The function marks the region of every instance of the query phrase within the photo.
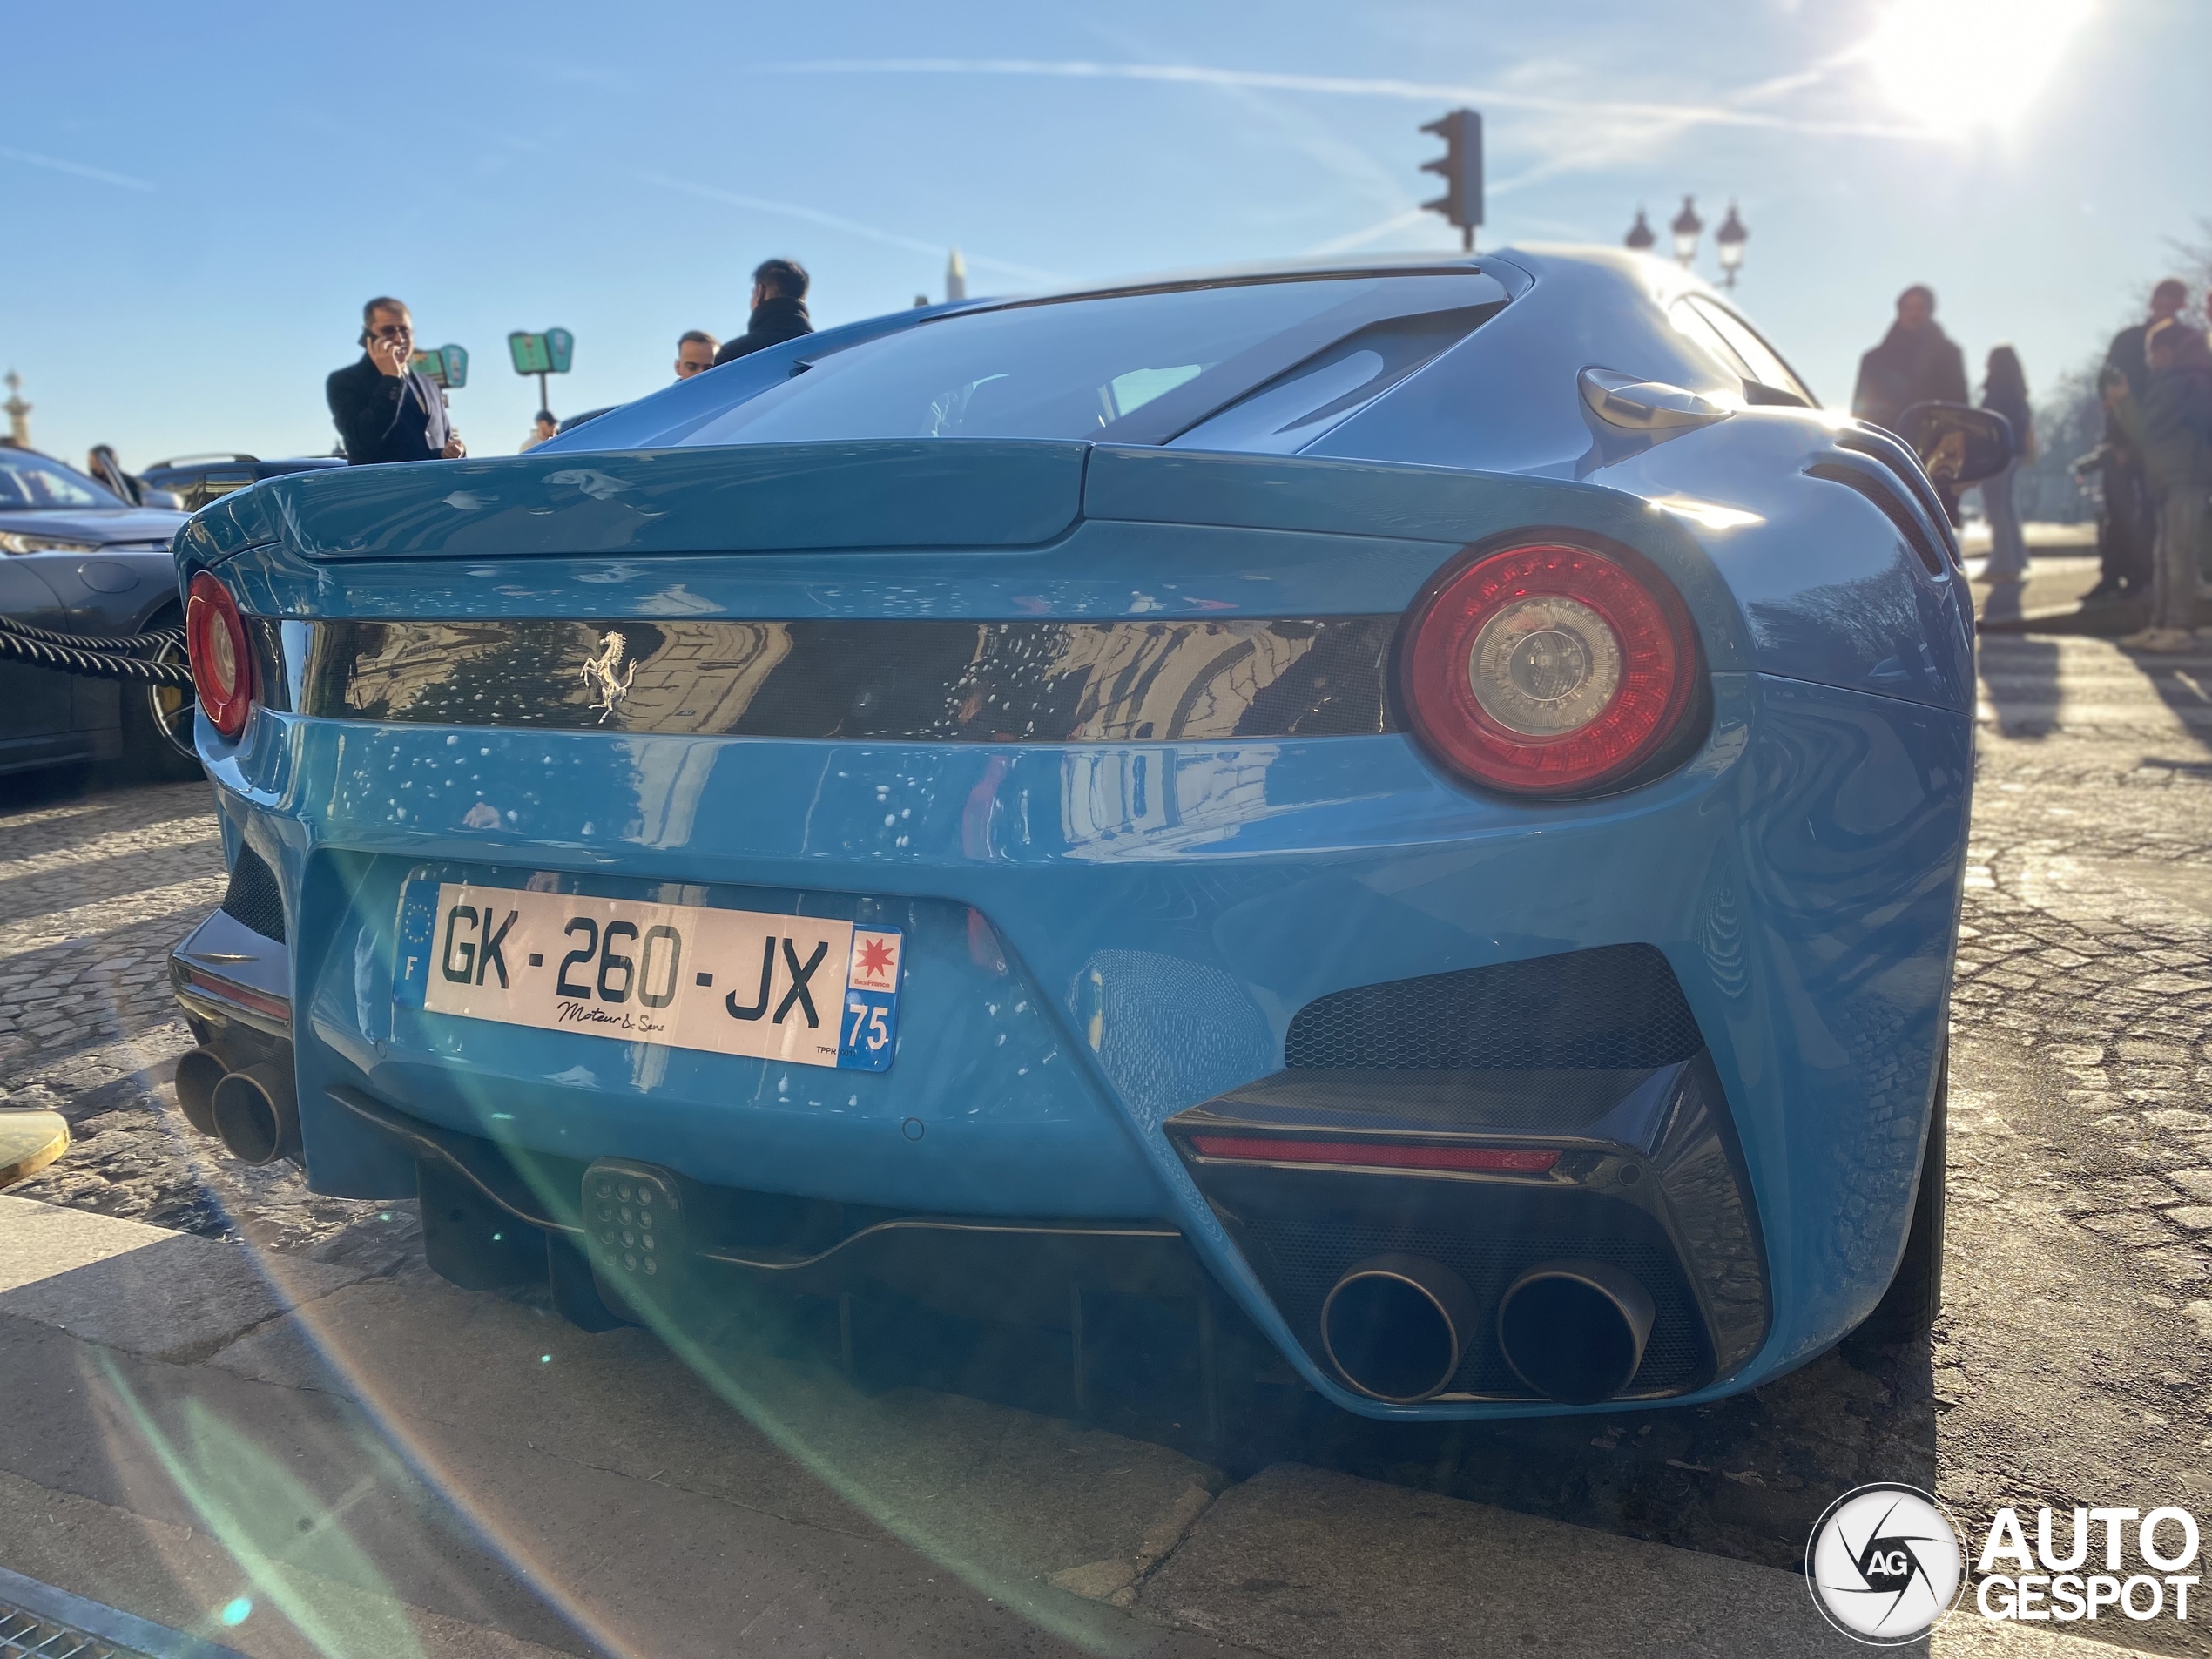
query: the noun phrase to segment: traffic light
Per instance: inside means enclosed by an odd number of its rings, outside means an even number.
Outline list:
[[[1463,233],[1463,246],[1472,252],[1474,230],[1483,222],[1483,179],[1481,118],[1477,111],[1461,108],[1421,127],[1421,132],[1437,134],[1447,144],[1447,155],[1423,164],[1422,170],[1438,173],[1447,180],[1446,194],[1422,205],[1425,211],[1436,211]]]

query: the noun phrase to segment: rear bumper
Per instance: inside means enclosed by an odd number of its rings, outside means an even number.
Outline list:
[[[1170,1120],[1280,1071],[1298,1010],[1347,988],[1626,943],[1656,947],[1696,1020],[1758,1231],[1771,1317],[1748,1358],[1717,1339],[1689,1400],[1751,1385],[1820,1352],[1872,1308],[1902,1251],[1942,1033],[1963,856],[1972,727],[1962,715],[1748,673],[1716,675],[1713,732],[1703,753],[1668,779],[1614,799],[1540,808],[1473,797],[1443,782],[1399,737],[1234,745],[959,747],[381,728],[263,714],[247,745],[214,765],[226,813],[277,870],[291,916],[301,1123],[313,1185],[369,1197],[411,1191],[417,1153],[329,1096],[342,1088],[435,1129],[575,1162],[630,1157],[711,1187],[870,1204],[906,1216],[1053,1218],[1055,1225],[1157,1217],[1317,1387],[1352,1410],[1476,1416],[1529,1411],[1529,1403],[1473,1398],[1389,1407],[1350,1393],[1312,1354],[1294,1301],[1178,1150]],[[391,1015],[389,941],[397,894],[408,871],[440,861],[615,891],[719,890],[813,906],[895,906],[914,926],[899,1061],[880,1077],[633,1048],[576,1034],[406,1029]]]
[[[1665,1067],[1609,1072],[1499,1074],[1442,1085],[1465,1109],[1447,1139],[1490,1145],[1545,1142],[1568,1149],[1562,1162],[1541,1176],[1434,1179],[1385,1170],[1222,1163],[1190,1145],[1225,1125],[1274,1135],[1343,1124],[1377,1141],[1411,1130],[1434,1141],[1440,1079],[1428,1077],[1411,1113],[1381,1105],[1402,1092],[1372,1087],[1363,1110],[1346,1111],[1325,1087],[1286,1075],[1181,1115],[1171,1127],[1197,1180],[1312,1364],[1333,1375],[1319,1324],[1323,1297],[1356,1263],[1389,1251],[1418,1254],[1462,1277],[1480,1314],[1454,1378],[1428,1405],[1541,1404],[1501,1354],[1495,1328],[1502,1293],[1520,1274],[1545,1262],[1601,1260],[1624,1270],[1652,1294],[1658,1314],[1643,1363],[1620,1398],[1649,1402],[1684,1394],[1743,1366],[1765,1338],[1770,1307],[1757,1226],[1709,1058]],[[965,1319],[1063,1325],[1087,1294],[1205,1301],[1217,1292],[1197,1249],[1173,1219],[991,1216],[909,1212],[706,1185],[637,1160],[564,1158],[439,1127],[345,1085],[327,1097],[358,1125],[384,1137],[415,1163],[434,1264],[466,1285],[494,1271],[507,1251],[485,1245],[532,1228],[589,1263],[604,1301],[618,1309],[658,1305],[681,1325],[683,1298],[736,1285],[814,1297],[895,1295]]]

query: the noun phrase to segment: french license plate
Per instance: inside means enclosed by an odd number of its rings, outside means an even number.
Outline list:
[[[892,1063],[904,935],[899,928],[860,927],[847,921],[708,907],[613,900],[420,879],[408,882],[401,908],[395,995],[405,1004],[442,1015],[815,1066],[881,1071]]]

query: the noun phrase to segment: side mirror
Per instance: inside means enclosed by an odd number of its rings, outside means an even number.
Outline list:
[[[1908,407],[1898,418],[1898,433],[1915,451],[1932,481],[1955,490],[2002,472],[2014,457],[2014,439],[2008,420],[1995,412],[1949,402],[1925,401]]]
[[[184,511],[185,502],[183,496],[173,492],[148,486],[140,485],[138,491],[138,504],[148,508]]]

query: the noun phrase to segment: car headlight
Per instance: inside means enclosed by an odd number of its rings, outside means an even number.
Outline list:
[[[55,551],[64,552],[91,552],[99,550],[101,544],[73,539],[39,536],[24,532],[0,531],[0,551],[19,554]]]

